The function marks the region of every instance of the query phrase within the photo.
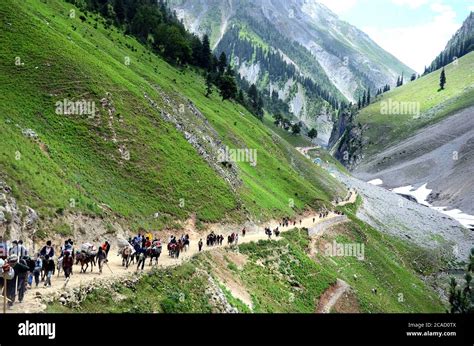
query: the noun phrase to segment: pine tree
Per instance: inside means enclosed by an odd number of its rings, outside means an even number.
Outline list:
[[[283,116],[282,118],[281,114],[276,114],[273,116],[275,120],[274,119],[274,124],[279,127],[282,125],[283,121]]]
[[[201,66],[206,69],[210,69],[211,67],[211,58],[212,52],[210,47],[210,43],[208,35],[204,35],[202,43],[201,65]]]
[[[264,112],[263,111],[263,105],[264,107],[263,99],[260,95],[257,103],[256,114],[259,119],[263,119]]]
[[[206,80],[206,97],[209,97],[212,93],[212,77],[210,73],[207,73]]]
[[[444,67],[441,72],[440,79],[440,90],[444,90],[445,85],[447,81],[446,78],[445,71]]]
[[[125,10],[123,0],[115,0],[114,9],[116,15],[116,19],[119,24],[121,24],[124,22],[125,18]]]
[[[237,102],[238,102],[243,105],[245,105],[245,100],[244,95],[242,89],[240,89],[237,97]]]
[[[223,75],[225,71],[227,66],[227,57],[225,53],[226,52],[222,52],[219,58],[218,63],[218,70],[219,74]]]
[[[313,128],[314,129],[311,129],[308,133],[308,137],[312,139],[313,141],[316,137],[317,139],[318,134],[317,130]]]
[[[235,99],[237,94],[237,86],[234,78],[230,76],[226,75],[225,75],[220,78],[219,84],[220,94],[223,100],[230,99]]]
[[[301,125],[300,127],[299,123],[294,123],[296,124],[292,125],[292,131],[293,135],[298,135],[301,131]]]
[[[367,98],[367,105],[370,105],[371,101],[371,99],[370,88],[368,89]]]
[[[248,96],[250,105],[253,111],[255,112],[257,108],[258,104],[258,91],[255,85],[256,84],[252,84],[248,91]]]

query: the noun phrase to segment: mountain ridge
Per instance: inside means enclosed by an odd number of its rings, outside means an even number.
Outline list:
[[[369,36],[346,22],[341,20],[324,5],[300,0],[284,1],[258,1],[230,0],[223,2],[213,0],[207,1],[169,0],[168,3],[185,25],[189,29],[201,35],[208,34],[218,53],[222,51],[240,58],[241,53],[232,48],[240,39],[239,35],[234,35],[223,44],[222,39],[237,25],[248,28],[258,38],[255,45],[262,42],[273,50],[281,54],[281,59],[295,66],[300,75],[310,78],[335,99],[354,102],[369,88],[374,91],[387,84],[394,84],[400,74],[410,75],[413,71],[372,41]],[[292,80],[266,70],[262,70],[257,61],[251,64],[246,59],[240,59],[236,69],[243,73],[243,78],[260,85],[260,89],[270,95],[276,86],[268,82],[268,78],[276,80],[280,78],[280,84],[277,88],[280,100],[289,105],[291,114],[309,128],[316,126],[324,138],[323,145],[328,143],[332,124],[337,115],[338,108],[333,106],[331,100],[327,105],[299,83],[293,88],[300,88],[301,92],[296,92],[297,98],[288,98],[287,81],[292,86],[296,84]],[[327,112],[332,113],[328,123]]]

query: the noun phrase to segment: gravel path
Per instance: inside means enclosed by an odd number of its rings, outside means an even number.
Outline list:
[[[337,216],[335,217],[317,224],[313,227],[308,229],[308,233],[310,237],[321,234],[324,230],[334,225],[349,221],[349,219],[345,216]]]
[[[332,309],[342,296],[346,292],[351,288],[344,280],[338,279],[335,285],[330,287],[327,291],[323,293],[323,294],[316,310],[317,313],[330,313]]]

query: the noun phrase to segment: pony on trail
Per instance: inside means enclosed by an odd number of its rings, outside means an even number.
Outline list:
[[[158,263],[158,261],[162,251],[162,246],[160,245],[158,246],[153,246],[146,249],[146,257],[149,257],[150,259],[150,266],[152,265],[153,261],[153,259],[156,259],[156,266]]]
[[[60,273],[62,269],[63,260],[63,256],[59,257],[57,262],[57,266],[56,270],[57,268],[58,278],[60,275]]]
[[[278,226],[275,230],[274,228],[274,231],[273,231],[275,235],[275,237],[279,237],[279,236],[281,232],[280,233]]]
[[[129,266],[132,259],[132,248],[129,246],[127,246],[120,250],[119,256],[120,254],[122,257],[122,266],[125,266],[127,270]]]
[[[84,252],[78,252],[76,256],[76,265],[81,262],[81,273],[86,273],[87,270],[89,266],[89,263],[91,266],[91,272],[93,272],[93,268],[96,263],[96,254],[88,254]]]

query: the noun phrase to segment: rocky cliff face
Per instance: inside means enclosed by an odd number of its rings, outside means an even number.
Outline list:
[[[305,63],[320,65],[333,84],[350,100],[355,100],[354,96],[357,92],[359,87],[380,87],[388,83],[395,83],[397,77],[404,72],[407,76],[413,71],[381,48],[364,33],[355,27],[341,20],[325,6],[315,1],[301,0],[257,0],[253,1],[239,0],[218,1],[212,0],[171,0],[169,2],[190,29],[200,34],[208,33],[216,46],[223,35],[216,34],[227,31],[235,23],[244,22],[249,17],[260,23],[271,23],[267,30],[299,43],[303,49],[310,52],[313,60]],[[265,40],[266,44],[286,53],[287,47],[279,47],[276,37],[274,40]],[[303,62],[297,62],[291,57],[291,53],[286,56],[303,70],[307,69]]]
[[[347,168],[352,169],[360,162],[363,157],[362,151],[364,143],[363,133],[365,129],[363,125],[355,122],[353,112],[345,110],[347,111],[342,112],[334,126],[329,141],[329,147],[333,156],[347,167]]]
[[[39,218],[37,212],[28,206],[22,206],[18,205],[17,201],[13,194],[12,188],[3,181],[0,180],[0,235],[7,236],[11,239],[23,239],[26,245],[30,245],[30,236],[34,233],[37,222]]]

